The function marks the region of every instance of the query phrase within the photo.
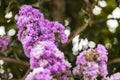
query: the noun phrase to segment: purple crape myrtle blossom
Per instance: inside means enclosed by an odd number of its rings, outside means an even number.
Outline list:
[[[52,80],[52,77],[49,69],[45,69],[41,67],[33,69],[33,71],[28,74],[25,80]]]
[[[46,68],[50,70],[52,74],[59,74],[59,75],[63,73],[68,74],[70,74],[70,70],[69,69],[71,68],[71,64],[66,60],[64,58],[64,54],[59,50],[58,49],[54,43],[50,41],[40,41],[42,42],[38,42],[31,51],[30,56],[30,65],[31,69],[38,68],[38,67],[42,67],[46,69]]]
[[[21,7],[19,13],[19,15],[17,19],[17,24],[19,29],[18,34],[18,39],[22,42],[26,56],[29,57],[30,57],[30,52],[34,45],[35,44],[39,41],[51,41],[55,43],[56,43],[58,39],[55,38],[57,37],[55,37],[57,33],[58,33],[62,43],[66,43],[67,42],[67,38],[64,32],[64,26],[61,24],[55,21],[50,21],[44,18],[44,15],[40,12],[39,11],[39,10],[32,8],[32,6],[25,5]]]
[[[73,69],[73,74],[76,75],[80,76],[83,80],[93,80],[97,79],[97,78],[99,75],[103,77],[104,78],[106,77],[108,73],[107,70],[107,66],[106,62],[108,61],[107,55],[108,53],[104,46],[100,44],[98,44],[97,48],[93,49],[89,49],[82,52],[81,52],[77,58],[76,63],[77,66]]]
[[[1,52],[5,51],[10,43],[10,36],[0,36],[0,52]]]
[[[60,77],[62,78],[58,77],[63,80],[68,80],[67,75],[68,74],[70,74],[71,73],[69,69],[70,67],[71,69],[71,64],[67,62],[69,61],[64,60],[64,54],[60,51],[58,49],[54,43],[50,41],[41,41],[41,42],[39,41],[34,47],[31,51],[30,59],[30,63],[31,69],[34,69],[39,67],[43,67],[45,69],[49,69],[52,74],[55,75],[66,74],[63,76]]]
[[[53,78],[49,75],[61,75],[61,79],[66,80],[67,80],[67,74],[70,74],[71,72],[69,69],[71,68],[71,64],[66,60],[63,58],[65,58],[63,53],[59,50],[58,49],[55,44],[59,41],[58,40],[57,38],[60,38],[62,43],[66,43],[67,42],[67,38],[64,32],[64,26],[61,24],[55,21],[50,21],[44,18],[44,16],[39,10],[35,9],[30,6],[26,5],[25,5],[20,8],[19,15],[17,19],[17,23],[19,31],[18,32],[18,38],[21,42],[23,45],[24,51],[26,55],[26,56],[30,58],[30,68],[34,71],[27,76],[26,80],[50,80]],[[57,36],[59,33],[59,37],[56,38],[56,34]],[[47,73],[48,71],[48,75]]]
[[[120,80],[120,72],[116,72],[118,73],[115,73],[109,77],[107,77],[107,80]]]

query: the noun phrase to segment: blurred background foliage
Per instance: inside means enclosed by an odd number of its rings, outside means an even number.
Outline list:
[[[108,56],[109,60],[108,65],[109,75],[116,72],[120,72],[120,42],[119,44],[120,38],[120,27],[119,22],[120,18],[118,17],[116,18],[112,17],[111,20],[117,20],[118,25],[116,27],[114,31],[110,31],[109,27],[109,23],[107,26],[107,21],[111,19],[108,18],[108,15],[112,14],[114,9],[119,8],[120,0],[101,0],[99,1],[104,1],[106,2],[106,6],[104,7],[102,7],[98,4],[99,0],[4,0],[0,0],[0,26],[4,26],[6,34],[7,34],[10,29],[15,29],[16,32],[15,35],[11,36],[11,43],[6,51],[2,53],[0,53],[0,58],[4,60],[5,61],[4,66],[5,74],[1,76],[3,77],[7,77],[8,73],[12,73],[13,77],[12,79],[15,80],[15,79],[18,80],[23,78],[29,67],[29,60],[24,54],[24,52],[21,43],[18,41],[17,36],[17,31],[18,31],[15,19],[21,6],[25,4],[30,5],[38,9],[44,14],[46,18],[50,20],[54,20],[58,21],[64,25],[65,25],[66,29],[69,28],[71,33],[69,37],[70,40],[71,36],[74,37],[78,34],[80,35],[80,40],[83,39],[87,38],[88,41],[92,41],[96,44],[101,44],[105,45],[108,50],[109,54]],[[60,48],[65,54],[67,59],[71,62],[74,67],[75,65],[75,60],[77,55],[74,55],[72,49],[73,45],[71,39],[67,44],[63,45],[60,44]],[[96,5],[97,6],[98,6],[101,10],[99,14],[95,14],[93,11]],[[10,12],[12,12],[12,17],[10,18],[5,18],[5,15]],[[84,24],[88,24],[83,31],[80,31],[83,26],[84,28]],[[113,24],[111,21],[111,24],[116,25],[113,21]],[[76,33],[78,29],[78,33],[76,34]],[[66,22],[67,20],[67,24]]]

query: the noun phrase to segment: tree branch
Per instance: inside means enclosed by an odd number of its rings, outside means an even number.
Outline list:
[[[93,24],[96,24],[104,22],[108,20],[115,20],[120,21],[120,18],[108,18],[106,19],[101,19],[93,21],[92,25]]]
[[[62,17],[64,17],[65,7],[65,0],[54,0],[52,1],[55,7],[52,11],[53,19],[60,22],[63,22],[64,18]]]
[[[92,6],[89,0],[84,0],[84,2],[85,2],[90,15],[90,18],[93,19]]]
[[[119,58],[112,60],[108,62],[108,66],[109,65],[116,63],[120,63],[120,58]]]
[[[27,71],[21,80],[25,80],[25,79],[29,73],[31,69],[28,69]]]
[[[115,0],[116,6],[119,7],[119,1],[117,0]]]
[[[21,60],[19,61],[15,59],[7,57],[0,56],[0,59],[10,63],[18,64],[19,65],[23,65],[27,67],[29,67],[29,63]]]
[[[92,20],[90,19],[88,19],[88,22],[83,24],[82,26],[74,30],[70,35],[68,41],[63,47],[65,47],[71,42],[74,37],[84,31],[88,26],[88,25],[92,23]]]
[[[63,44],[63,48],[67,46],[72,40],[74,37],[84,31],[88,26],[89,25],[97,24],[100,23],[104,22],[108,20],[115,20],[120,21],[120,18],[108,18],[104,19],[94,20],[93,17],[94,16],[92,12],[93,7],[95,6],[98,1],[98,0],[94,3],[91,5],[92,4],[88,1],[90,0],[84,0],[88,9],[90,16],[87,23],[85,23],[80,27],[74,30],[70,35],[68,41],[64,46]]]
[[[70,34],[68,42],[62,47],[65,47],[71,42],[74,37],[84,31],[88,26],[89,25],[93,24],[93,16],[92,9],[94,5],[91,5],[90,1],[88,0],[84,0],[84,1],[86,4],[88,11],[90,15],[87,23],[85,23],[80,27],[76,29]]]

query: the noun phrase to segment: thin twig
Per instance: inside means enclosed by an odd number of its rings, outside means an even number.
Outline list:
[[[83,24],[82,26],[76,29],[70,34],[68,42],[62,47],[65,47],[71,42],[74,37],[84,31],[92,21],[91,19],[88,19],[88,22]]]
[[[87,23],[85,23],[80,27],[76,29],[70,34],[68,42],[62,47],[65,47],[71,42],[74,37],[84,31],[88,26],[89,25],[93,24],[93,16],[92,9],[94,5],[91,5],[90,1],[88,0],[84,0],[86,4],[88,11],[90,15]]]
[[[53,19],[60,22],[63,22],[64,18],[65,6],[65,0],[53,0],[52,2],[55,7],[52,11]]]
[[[93,19],[92,6],[89,0],[84,0],[84,2],[85,2],[90,15],[90,18]]]
[[[21,60],[19,61],[15,59],[7,57],[0,56],[0,60],[1,59],[7,62],[16,64],[23,65],[27,67],[29,67],[29,63]]]
[[[101,19],[94,21],[90,19],[89,19],[87,23],[84,24],[80,27],[73,31],[69,37],[69,39],[67,43],[66,44],[66,45],[71,42],[72,39],[78,34],[79,34],[85,30],[90,23],[91,25],[100,23],[104,22],[108,20],[115,20],[120,21],[120,18],[109,18],[107,19]]]
[[[100,19],[95,21],[94,20],[92,24],[95,24],[102,23],[108,20],[115,20],[120,21],[120,18],[108,18],[106,19]]]
[[[118,8],[119,6],[119,1],[117,0],[115,0],[115,3]]]
[[[120,63],[120,58],[119,58],[112,60],[108,62],[108,66],[109,65],[116,63]]]
[[[25,79],[29,73],[31,69],[28,69],[27,71],[21,80],[25,80]]]
[[[97,5],[99,0],[95,0],[93,4],[92,5],[92,10],[96,5],[99,6]]]
[[[63,48],[67,46],[72,40],[75,36],[83,32],[88,26],[89,25],[97,24],[100,23],[104,22],[108,20],[115,20],[120,21],[120,18],[109,18],[96,20],[93,19],[93,15],[92,11],[93,7],[97,4],[98,0],[94,3],[91,5],[92,4],[88,1],[90,0],[84,0],[86,4],[89,11],[90,16],[87,23],[85,23],[80,27],[74,30],[70,35],[68,41],[63,47]]]

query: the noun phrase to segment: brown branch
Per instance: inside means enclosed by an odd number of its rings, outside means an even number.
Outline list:
[[[88,25],[92,25],[93,23],[93,16],[92,9],[94,5],[92,3],[92,6],[89,0],[84,0],[84,1],[86,4],[88,11],[90,15],[87,23],[85,23],[80,27],[76,29],[70,34],[68,42],[62,47],[65,47],[71,42],[74,37],[84,31],[88,26]],[[96,5],[96,2],[95,3]]]
[[[117,7],[119,7],[119,1],[118,0],[114,0]]]
[[[99,6],[97,5],[99,0],[95,0],[93,4],[92,5],[92,10],[95,6],[95,5]]]
[[[70,34],[68,42],[62,47],[66,47],[72,40],[76,35],[81,33],[87,28],[89,24],[91,25],[100,23],[104,22],[108,20],[116,20],[120,21],[120,18],[112,18],[104,19],[96,20],[94,21],[90,18],[87,23],[84,24],[80,27],[76,29]]]
[[[91,20],[90,18],[87,23],[83,24],[83,25],[72,32],[68,41],[68,43],[78,34],[79,34],[84,31],[87,27]]]
[[[23,66],[29,67],[29,63],[21,60],[19,61],[15,59],[7,57],[0,56],[0,60],[1,59],[7,62],[16,64],[21,65],[25,65]]]
[[[52,13],[53,19],[60,22],[63,22],[64,18],[65,6],[65,0],[53,0],[52,2],[55,7],[53,8]]]
[[[120,63],[120,58],[116,59],[115,59],[108,62],[108,66],[109,65],[116,63]]]
[[[98,1],[99,0],[95,1],[96,2],[91,5],[92,4],[88,1],[90,0],[84,0],[85,2],[90,15],[90,18],[89,18],[87,23],[84,24],[80,27],[76,29],[70,34],[68,42],[64,45],[63,44],[63,48],[67,46],[72,40],[74,37],[82,32],[90,25],[96,24],[104,22],[108,20],[116,20],[120,21],[120,18],[108,18],[104,19],[94,20],[93,17],[94,16],[92,12],[92,10],[97,3]]]
[[[120,21],[120,18],[108,18],[106,19],[101,19],[93,21],[92,25],[93,24],[96,24],[104,22],[108,20],[115,20]]]
[[[25,80],[25,79],[29,73],[31,69],[28,69],[27,71],[21,80]]]
[[[93,18],[92,7],[92,6],[89,0],[84,0],[84,2],[85,2],[90,15],[91,20]]]
[[[83,32],[88,26],[88,25],[92,23],[92,20],[90,19],[88,19],[88,22],[83,24],[82,26],[74,30],[70,35],[68,41],[63,47],[66,47],[72,40],[75,36]]]

